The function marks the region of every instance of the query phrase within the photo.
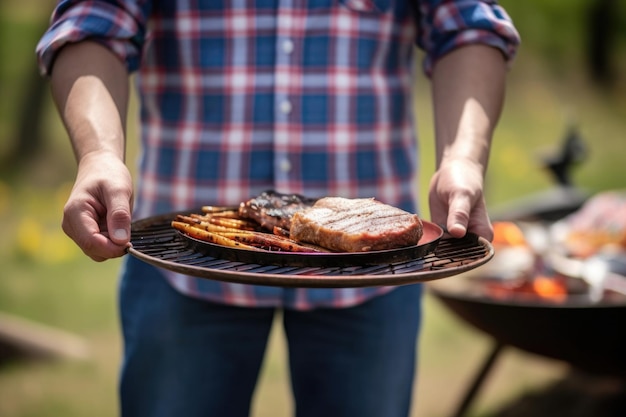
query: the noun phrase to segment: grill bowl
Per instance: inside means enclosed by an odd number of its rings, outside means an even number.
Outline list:
[[[540,300],[500,300],[489,297],[473,294],[470,280],[461,274],[454,282],[449,280],[428,284],[429,291],[447,307],[461,319],[492,337],[501,344],[515,347],[525,351],[558,360],[564,361],[577,368],[594,374],[622,377],[626,376],[626,332],[621,331],[621,323],[626,322],[626,300],[622,303],[610,301],[595,303],[587,296],[570,296],[566,302],[558,304]]]

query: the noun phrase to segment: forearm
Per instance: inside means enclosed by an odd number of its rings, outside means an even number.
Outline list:
[[[468,45],[460,48],[443,57],[434,67],[432,78],[437,158],[437,169],[430,184],[429,199],[432,220],[445,227],[452,236],[461,238],[468,230],[489,239],[493,238],[493,232],[488,216],[483,192],[485,171],[487,166],[492,135],[500,115],[504,96],[506,65],[500,51],[484,45]]]
[[[88,154],[104,152],[113,154],[123,160],[125,151],[125,132],[127,105],[129,92],[128,74],[122,62],[103,46],[92,42],[83,42],[65,47],[60,51],[52,71],[51,82],[53,98],[69,135],[77,160],[81,161]]]
[[[483,175],[487,165],[492,135],[500,115],[504,97],[506,66],[503,56],[497,49],[482,45],[469,45],[456,50],[441,59],[434,67],[432,78],[437,160],[437,166],[461,159],[477,165]]]
[[[73,189],[64,208],[63,229],[89,257],[95,260],[100,261],[123,255],[129,242],[132,204],[132,180],[124,162],[125,152],[125,122],[129,89],[127,72],[122,62],[107,49],[93,42],[83,42],[65,47],[59,52],[52,70],[51,79],[53,98],[70,137],[78,163],[78,170]]]

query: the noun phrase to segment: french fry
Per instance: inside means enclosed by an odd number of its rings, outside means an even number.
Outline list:
[[[209,222],[218,225],[231,228],[243,230],[254,230],[258,229],[258,225],[251,221],[239,218],[235,218],[223,217],[219,214],[211,215],[202,215],[193,213],[189,215],[191,217],[205,222]]]
[[[249,230],[253,231],[257,228],[256,225],[246,220],[225,218],[215,217],[211,217],[208,221],[213,224],[226,227],[244,230]]]
[[[201,207],[202,212],[209,213],[221,213],[229,211],[237,211],[237,208],[232,206],[213,206],[207,205]]]
[[[206,221],[201,220],[198,218],[187,216],[182,215],[178,215],[177,220],[184,222],[198,228],[211,232],[220,234],[229,232],[234,233],[255,233],[252,231],[235,228],[217,225]]]
[[[237,210],[223,210],[225,211],[213,212],[207,212],[206,216],[224,218],[240,219],[241,221],[241,218]]]
[[[230,247],[236,247],[241,249],[260,250],[254,247],[234,240],[219,234],[210,232],[186,223],[177,221],[172,221],[172,227],[183,232],[192,237],[212,243]]]
[[[179,214],[176,216],[176,220],[182,222],[193,225],[196,224],[201,224],[202,220],[193,216],[193,215],[188,216],[186,215]]]
[[[249,232],[245,233],[231,232],[220,233],[222,236],[249,245],[257,247],[269,248],[272,250],[278,250],[288,252],[310,253],[320,251],[310,247],[304,246],[290,239],[268,233],[258,232]]]

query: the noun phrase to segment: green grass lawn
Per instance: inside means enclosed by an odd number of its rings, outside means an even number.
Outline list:
[[[50,103],[43,127],[47,137],[43,150],[24,171],[0,178],[0,310],[76,334],[88,342],[90,357],[81,361],[15,362],[0,368],[0,417],[108,417],[116,415],[116,377],[121,348],[117,325],[115,292],[119,260],[98,263],[90,262],[60,231],[61,210],[72,182],[73,158],[61,127]],[[623,161],[626,150],[626,109],[625,80],[620,79],[610,92],[603,92],[591,87],[580,63],[580,52],[571,46],[581,39],[561,34],[543,48],[560,53],[547,58],[532,43],[542,39],[545,22],[532,33],[530,24],[520,26],[523,35],[528,30],[529,48],[522,49],[510,76],[507,104],[495,137],[487,184],[487,199],[492,206],[552,187],[554,182],[539,166],[540,156],[558,148],[570,122],[577,125],[589,148],[589,158],[573,171],[575,183],[591,192],[626,187],[626,165]],[[419,352],[420,368],[413,417],[449,416],[490,345],[490,340],[462,324],[429,296],[425,304],[425,319]],[[561,364],[509,349],[501,358],[476,405],[475,415],[488,416],[499,406],[528,390],[536,389],[562,375],[566,368]],[[291,403],[285,366],[285,353],[280,330],[275,328],[254,407],[254,417],[284,417],[290,415]],[[4,42],[0,54],[17,54],[15,60],[0,59],[0,80],[9,88],[3,91],[4,100],[0,106],[0,154],[5,151],[14,131],[12,123],[22,84],[5,80],[18,80],[32,62],[33,36],[20,37],[18,44]],[[433,170],[432,134],[427,83],[420,78],[416,100],[420,135],[422,139],[422,197],[426,196],[426,185]],[[28,0],[22,8],[0,7],[0,42],[6,38],[7,28],[26,30],[30,35],[39,29],[28,17],[41,12]],[[512,10],[528,23],[529,9],[509,0]],[[560,3],[554,0],[542,4],[551,14]],[[575,1],[569,15],[581,9],[581,2]],[[574,34],[580,24],[569,21]],[[136,149],[131,143],[131,162]]]

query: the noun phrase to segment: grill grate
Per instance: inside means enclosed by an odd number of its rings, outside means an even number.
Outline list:
[[[434,251],[417,259],[389,264],[337,267],[289,266],[265,265],[220,259],[202,253],[189,246],[188,241],[169,225],[173,215],[163,215],[135,222],[132,229],[130,254],[148,263],[173,271],[198,277],[223,281],[263,285],[294,287],[358,287],[388,285],[400,285],[433,280],[452,276],[475,268],[487,262],[493,255],[493,249],[489,242],[474,235],[469,235],[462,239],[441,239]]]

